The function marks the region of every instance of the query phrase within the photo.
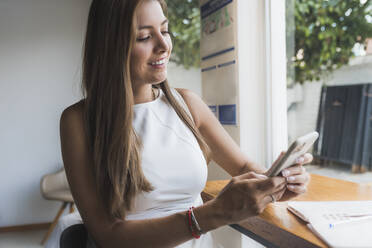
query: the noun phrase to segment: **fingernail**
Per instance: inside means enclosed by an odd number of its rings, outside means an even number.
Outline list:
[[[288,189],[293,190],[295,187],[292,185],[287,185]]]
[[[292,182],[296,179],[292,176],[288,177],[287,176],[287,180],[288,182]]]
[[[304,158],[302,157],[300,157],[296,159],[296,163],[303,163],[304,162]]]
[[[262,179],[267,179],[267,176],[261,174],[257,174],[257,178],[258,177]]]
[[[283,176],[285,177],[289,176],[290,172],[287,170],[283,170],[282,173]]]

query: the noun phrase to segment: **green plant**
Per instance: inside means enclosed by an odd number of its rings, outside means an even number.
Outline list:
[[[363,44],[366,38],[372,37],[372,7],[371,0],[295,0],[294,8],[295,34],[295,48],[294,55],[291,59],[293,63],[287,63],[295,68],[295,81],[300,82],[318,80],[324,75],[339,67],[348,63],[353,54],[352,49],[356,43]],[[287,29],[287,37],[291,35],[292,29]],[[286,7],[290,7],[290,0],[287,0],[289,5]]]
[[[196,67],[200,67],[200,19],[199,0],[167,0],[168,10],[168,17],[170,25],[170,30],[172,34],[173,44],[173,54],[171,60],[177,64],[183,65],[185,68]]]

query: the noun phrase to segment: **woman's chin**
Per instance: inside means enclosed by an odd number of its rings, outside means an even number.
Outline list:
[[[166,79],[161,81],[152,82],[151,85],[158,85],[164,82]]]
[[[163,82],[167,79],[167,75],[165,72],[165,75],[160,76],[162,77],[157,77],[153,79],[151,84],[155,85],[159,84]]]

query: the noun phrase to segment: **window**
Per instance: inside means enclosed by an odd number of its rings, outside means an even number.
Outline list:
[[[372,79],[372,53],[367,48],[369,39],[372,35],[372,5],[370,1],[362,0],[341,1],[337,0],[314,0],[310,1],[300,0],[286,0],[286,31],[287,53],[287,90],[288,138],[290,143],[297,137],[317,129],[321,133],[318,143],[314,148],[314,152],[317,158],[309,169],[315,172],[359,182],[364,180],[348,173],[343,178],[340,171],[355,172],[372,170],[372,159],[369,151],[372,151],[372,133],[371,124],[372,110],[370,106],[372,100],[370,96]],[[318,165],[332,165],[323,168]]]

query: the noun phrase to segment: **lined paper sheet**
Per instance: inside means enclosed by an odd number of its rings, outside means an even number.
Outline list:
[[[372,248],[372,218],[367,218],[346,222],[355,217],[349,217],[352,216],[367,215],[372,214],[372,201],[352,201],[318,202],[306,202],[295,201],[291,202],[288,202],[288,210],[290,211],[308,223],[309,229],[331,247],[349,248],[354,247]],[[341,223],[333,226],[330,224]]]

